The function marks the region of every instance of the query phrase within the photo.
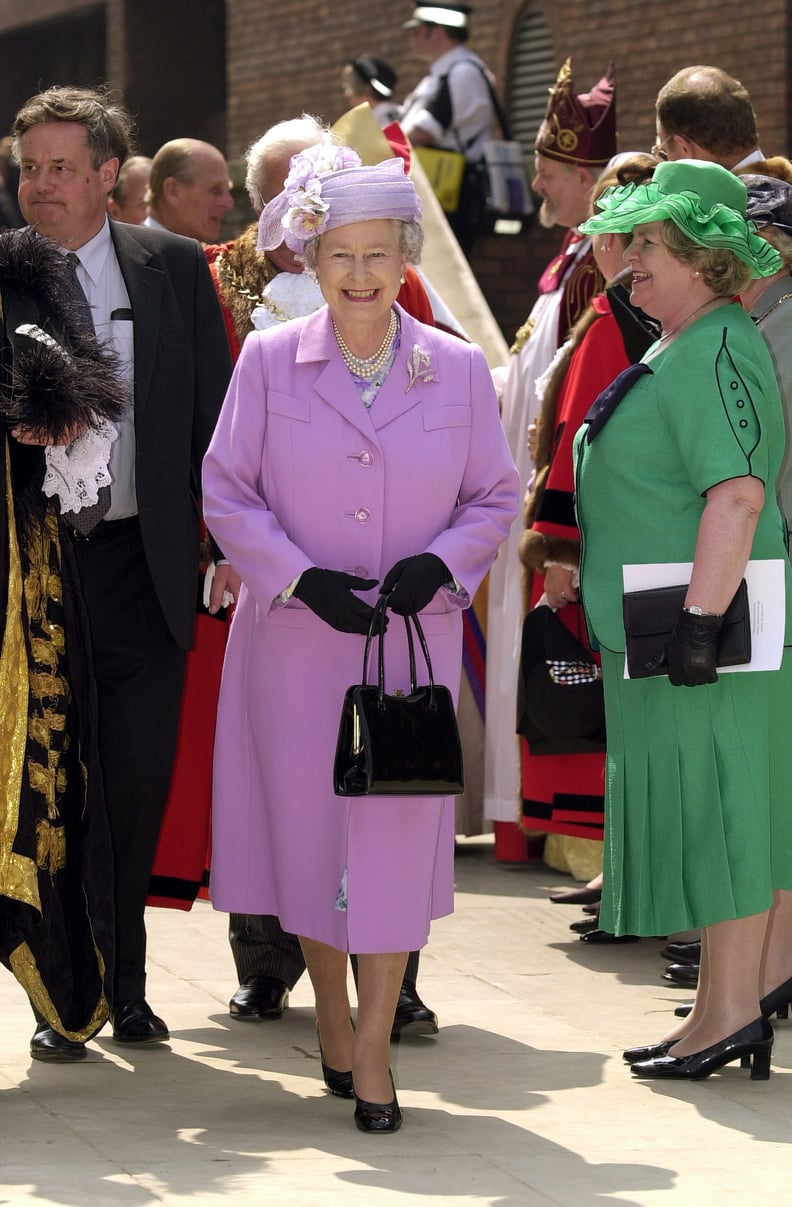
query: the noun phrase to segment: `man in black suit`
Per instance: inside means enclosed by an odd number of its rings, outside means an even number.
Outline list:
[[[98,692],[100,757],[114,854],[116,931],[116,963],[112,1017],[114,1039],[128,1044],[168,1040],[167,1025],[152,1012],[145,998],[145,899],[174,758],[185,653],[192,641],[198,575],[199,487],[201,462],[219,412],[231,369],[222,317],[200,245],[165,232],[109,222],[105,202],[129,150],[131,122],[127,113],[99,91],[55,86],[30,99],[17,114],[12,130],[20,172],[19,202],[27,222],[77,256],[76,278],[86,296],[95,331],[116,353],[128,383],[130,404],[109,452],[110,487],[101,489],[96,509],[80,509],[67,519],[88,612]],[[37,1059],[81,1059],[85,1050],[41,1024],[30,1043]],[[220,565],[213,586],[214,601],[236,586],[231,567]],[[37,444],[36,433],[16,432],[17,438]],[[77,432],[69,453],[85,435]]]

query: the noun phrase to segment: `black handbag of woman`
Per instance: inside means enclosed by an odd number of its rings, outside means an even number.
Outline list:
[[[343,705],[334,764],[334,791],[341,796],[381,795],[457,795],[464,790],[462,751],[453,702],[449,688],[435,683],[428,646],[417,614],[404,615],[409,655],[410,693],[387,694],[385,687],[384,644],[388,596],[382,594],[375,608],[364,648],[362,682],[347,689]],[[417,685],[413,626],[423,653],[429,684]],[[377,685],[367,683],[370,646],[374,636],[378,638]]]
[[[600,752],[605,749],[605,711],[600,667],[590,652],[548,606],[540,605],[527,614],[523,626],[518,684],[516,732],[525,737],[532,755]]]

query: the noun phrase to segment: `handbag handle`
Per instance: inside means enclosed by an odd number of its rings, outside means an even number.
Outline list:
[[[364,653],[362,683],[366,687],[371,642],[375,635],[379,640],[377,669],[378,707],[384,707],[385,684],[384,663],[384,644],[385,620],[388,604],[389,595],[380,595],[374,608],[367,635]],[[403,616],[408,645],[410,680],[411,692],[415,693],[417,686],[416,664],[412,626],[414,625],[426,664],[430,686],[429,706],[432,710],[436,709],[433,670],[428,647],[420,621],[416,613]]]

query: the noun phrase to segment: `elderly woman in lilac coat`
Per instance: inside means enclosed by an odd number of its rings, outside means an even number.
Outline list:
[[[299,935],[315,994],[323,1073],[330,1092],[356,1100],[355,1122],[362,1131],[396,1131],[402,1120],[389,1069],[389,1034],[408,952],[426,944],[431,920],[453,912],[454,799],[438,797],[336,797],[331,773],[345,688],[360,680],[365,634],[380,590],[388,590],[393,613],[420,612],[437,680],[458,691],[461,663],[461,619],[519,507],[517,476],[504,438],[487,364],[480,350],[414,320],[395,303],[404,267],[421,253],[420,202],[399,158],[365,168],[348,148],[315,147],[295,157],[283,193],[266,206],[259,226],[261,250],[287,242],[315,273],[327,305],[314,314],[247,337],[204,466],[204,504],[208,526],[243,580],[224,665],[215,753],[212,896],[216,909],[278,916],[284,929]],[[385,648],[388,690],[410,690],[404,625],[391,623]],[[347,989],[346,953],[358,954],[358,1012],[353,1032]]]

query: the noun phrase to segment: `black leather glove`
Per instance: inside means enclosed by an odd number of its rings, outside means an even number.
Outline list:
[[[420,612],[432,599],[440,587],[452,581],[453,577],[441,559],[430,553],[421,554],[403,559],[396,563],[386,575],[381,588],[381,594],[389,594],[388,606],[395,614],[404,615]]]
[[[682,610],[679,615],[674,632],[667,646],[668,677],[672,685],[692,687],[717,682],[717,653],[718,635],[723,623],[723,616],[698,616]]]
[[[293,593],[297,598],[301,600],[318,616],[337,631],[367,635],[374,607],[354,596],[353,591],[363,591],[371,589],[377,585],[377,579],[364,579],[339,571],[312,567],[302,573]]]

